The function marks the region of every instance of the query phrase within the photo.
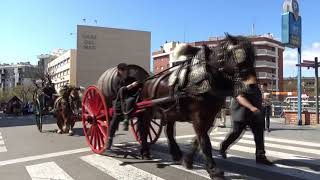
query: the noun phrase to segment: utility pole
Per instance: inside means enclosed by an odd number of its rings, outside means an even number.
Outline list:
[[[318,69],[320,66],[320,64],[318,62],[318,56],[317,58],[316,56],[314,61],[306,60],[303,61],[300,66],[302,67],[313,68],[315,69],[315,88],[316,104],[316,122],[319,124],[320,123],[319,118],[319,92],[318,75]]]
[[[318,88],[318,68],[319,66],[318,61],[318,57],[315,57],[315,87],[316,103],[316,120],[318,124],[320,123],[319,120],[319,98],[318,91],[319,93]]]

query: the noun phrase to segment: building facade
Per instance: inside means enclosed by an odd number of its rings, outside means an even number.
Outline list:
[[[281,91],[283,88],[283,55],[284,47],[281,42],[274,39],[271,34],[260,36],[248,36],[249,40],[253,43],[256,49],[256,69],[259,81],[261,84],[266,83],[268,84],[268,88],[274,91]],[[172,42],[166,43],[160,47],[160,50],[152,53],[153,65],[154,63],[153,72],[158,73],[178,63],[173,57],[173,53],[174,49],[180,42]],[[215,47],[224,37],[212,37],[207,41],[202,41],[187,43],[194,46],[206,45]]]
[[[48,66],[49,62],[50,62],[60,56],[66,52],[66,50],[62,49],[54,49],[53,51],[48,54],[42,54],[37,56],[38,60],[38,65],[39,71],[43,73],[44,74],[48,73]]]
[[[146,31],[141,31],[124,29],[120,29],[91,26],[79,26],[77,28],[77,58],[74,69],[72,68],[72,73],[76,73],[74,80],[71,76],[71,83],[80,86],[86,87],[96,83],[99,78],[107,69],[115,67],[122,62],[129,64],[136,64],[148,71],[150,70],[150,55],[151,33]]]
[[[315,96],[315,78],[313,77],[302,77],[301,89],[303,94],[305,94],[309,96]],[[284,78],[284,91],[295,92],[297,92],[297,78],[295,77],[286,77],[288,78]]]
[[[3,91],[19,86],[27,86],[32,85],[33,81],[36,77],[37,75],[38,69],[36,66],[32,65],[28,62],[25,63],[21,62],[22,63],[12,64],[1,64],[0,67],[0,77],[1,81],[0,84],[0,89]]]
[[[76,60],[76,50],[72,49],[67,51],[66,51],[62,54],[53,60],[48,63],[47,71],[50,75],[52,79],[52,81],[55,85],[56,90],[57,90],[61,89],[59,88],[67,84],[73,84],[69,81],[76,75],[71,73],[72,72],[71,68],[75,66]]]
[[[53,83],[55,84],[56,90],[59,90],[61,86],[68,84],[78,86],[88,87],[90,85],[94,85],[99,78],[107,69],[115,67],[122,62],[129,64],[135,64],[140,66],[149,72],[150,66],[150,48],[151,34],[150,32],[131,30],[89,26],[78,26],[77,36],[77,50],[69,50],[59,55],[54,55],[57,57],[48,63],[47,71],[52,77]]]

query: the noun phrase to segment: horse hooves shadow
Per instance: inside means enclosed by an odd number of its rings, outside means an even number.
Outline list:
[[[57,133],[57,130],[42,130],[41,133]]]

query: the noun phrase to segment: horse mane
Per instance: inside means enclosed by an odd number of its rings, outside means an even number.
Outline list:
[[[196,47],[186,44],[178,44],[176,48],[175,48],[173,53],[173,57],[175,60],[182,59],[186,60],[187,58],[196,54],[199,50],[199,49],[200,48]]]

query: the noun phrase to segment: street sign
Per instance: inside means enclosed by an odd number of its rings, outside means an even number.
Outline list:
[[[301,47],[301,29],[302,23],[301,16],[299,16],[299,5],[297,1],[298,0],[286,0],[283,6],[284,10],[284,14],[282,16],[282,43],[287,47],[293,48],[297,48]]]

